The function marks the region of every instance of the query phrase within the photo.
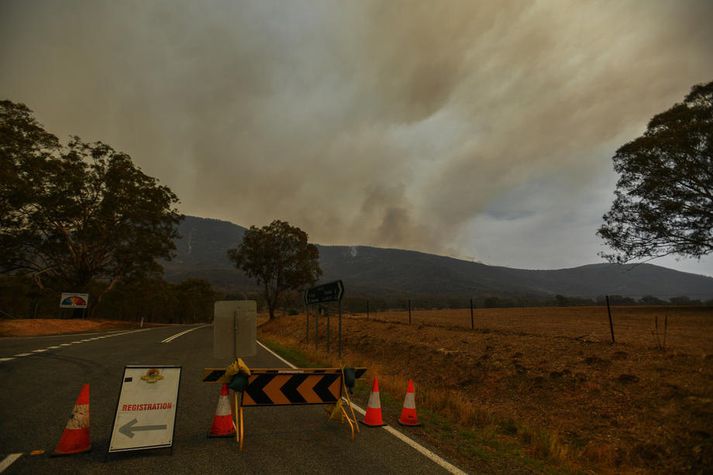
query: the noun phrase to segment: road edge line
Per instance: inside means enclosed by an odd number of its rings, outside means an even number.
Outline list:
[[[0,473],[4,472],[9,467],[23,455],[23,453],[12,453],[7,456],[1,461],[0,462]]]
[[[290,367],[294,369],[298,367],[293,364],[287,360],[283,358],[275,352],[258,340],[256,340],[259,345],[263,347],[263,348],[281,361],[286,364]]]
[[[387,432],[413,448],[450,473],[457,475],[467,475],[465,472],[409,437],[401,432],[388,425],[381,427]],[[293,364],[276,353],[258,340],[257,343],[271,354],[290,367],[295,369],[298,367]],[[362,415],[365,415],[366,411],[352,402],[351,407]]]

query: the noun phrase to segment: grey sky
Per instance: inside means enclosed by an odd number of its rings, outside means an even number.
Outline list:
[[[681,100],[693,84],[713,80],[713,1],[523,1],[373,2],[295,1],[273,2],[115,1],[3,1],[0,5],[0,97],[26,103],[49,130],[63,137],[74,133],[88,140],[101,140],[129,153],[144,170],[172,188],[181,199],[183,213],[229,220],[246,226],[283,218],[308,231],[312,240],[326,244],[363,244],[414,249],[515,267],[556,268],[599,262],[600,241],[594,234],[612,200],[615,181],[610,159],[617,147],[639,135],[653,115]],[[654,263],[713,276],[713,258],[696,261],[659,260]]]

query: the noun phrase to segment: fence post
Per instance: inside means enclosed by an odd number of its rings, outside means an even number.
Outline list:
[[[326,316],[327,328],[326,332],[327,346],[327,351],[328,355],[330,352],[330,312],[326,310]]]
[[[339,304],[338,337],[338,357],[341,358],[342,354],[342,306],[341,301],[340,299],[338,306]]]
[[[610,326],[611,337],[612,343],[613,345],[615,342],[615,338],[613,322],[611,310],[610,306],[609,295],[605,295],[607,307],[608,315]]]
[[[411,301],[409,298],[408,303],[408,308],[409,322],[409,326],[412,322],[411,307]]]
[[[306,331],[305,344],[307,345],[309,342],[309,306],[307,305],[305,306],[306,326]]]
[[[470,311],[471,325],[471,329],[474,329],[474,311],[473,300],[471,297],[470,302]]]

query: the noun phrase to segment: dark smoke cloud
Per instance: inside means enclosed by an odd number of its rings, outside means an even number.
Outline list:
[[[226,219],[248,226],[283,218],[305,229],[316,242],[403,247],[505,263],[507,253],[497,254],[491,241],[532,221],[542,240],[555,244],[571,223],[564,215],[588,216],[579,226],[585,254],[563,259],[554,254],[521,264],[544,267],[596,260],[596,226],[612,195],[596,191],[604,183],[611,188],[611,155],[617,147],[640,133],[651,116],[681,99],[693,84],[713,79],[713,3],[705,1],[575,2],[432,2],[372,2],[6,1],[0,4],[0,96],[27,103],[49,129],[63,135],[75,133],[87,139],[100,139],[130,153],[145,170],[175,189],[186,213]]]

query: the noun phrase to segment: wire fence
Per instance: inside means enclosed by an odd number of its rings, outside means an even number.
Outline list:
[[[483,334],[491,333],[502,335],[576,339],[584,343],[599,343],[643,344],[664,349],[672,345],[694,349],[704,349],[710,345],[713,334],[713,306],[699,305],[618,305],[611,301],[608,307],[605,299],[602,305],[566,307],[521,307],[479,308],[469,302],[461,308],[433,308],[416,305],[413,301],[400,308],[375,308],[364,300],[363,305],[345,305],[344,315],[348,320],[348,325],[364,325],[377,324],[374,331],[382,331],[386,328],[398,332],[398,325],[408,325],[425,331],[430,328],[457,331],[471,331]],[[324,305],[310,310],[310,315],[336,315],[336,306]],[[326,325],[327,319],[321,318],[322,325]],[[314,333],[314,317],[310,329]]]

